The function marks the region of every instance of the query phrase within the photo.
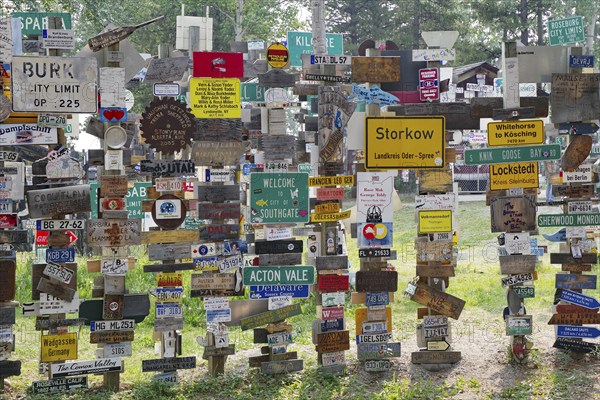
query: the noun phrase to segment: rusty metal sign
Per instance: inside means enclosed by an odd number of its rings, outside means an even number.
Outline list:
[[[179,151],[191,143],[192,136],[196,128],[194,115],[189,112],[186,105],[170,97],[166,97],[162,99],[157,99],[150,103],[142,115],[141,125],[142,137],[153,149],[169,154]]]

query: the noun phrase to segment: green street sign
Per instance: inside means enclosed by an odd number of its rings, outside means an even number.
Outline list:
[[[575,43],[584,41],[584,36],[583,17],[578,16],[561,19],[553,19],[548,21],[548,25],[549,45],[558,45]]]
[[[314,284],[315,278],[315,271],[313,266],[267,266],[263,267],[256,267],[244,268],[243,275],[243,283],[245,286],[278,285],[309,285]]]
[[[241,102],[265,102],[264,96],[265,88],[258,85],[258,83],[241,83]]]
[[[47,13],[25,12],[16,12],[12,14],[12,18],[19,18],[21,21],[22,35],[35,35],[42,36],[42,29],[48,29],[48,24],[47,17],[59,17],[62,19],[63,29],[71,29],[71,17],[70,13],[63,13],[51,12]]]
[[[304,223],[309,221],[308,173],[263,173],[251,173],[250,178],[250,193],[251,223],[257,223],[261,224],[270,223]]]
[[[593,226],[600,225],[600,213],[593,213],[589,214],[554,214],[538,215],[538,227],[556,227],[579,226]]]
[[[125,197],[127,204],[128,218],[144,218],[144,214],[142,211],[142,201],[147,198],[147,192],[146,188],[152,186],[152,182],[134,182],[134,186],[129,188],[127,196]],[[90,181],[91,201],[91,219],[98,219],[98,189],[100,186],[98,181]]]
[[[312,41],[312,32],[304,32],[290,31],[287,35],[287,45],[290,57],[290,66],[302,67],[301,54],[313,54],[314,52]],[[343,35],[338,33],[327,33],[326,38],[327,54],[332,55],[343,55]]]
[[[466,165],[471,165],[492,164],[518,162],[543,161],[557,160],[561,158],[561,149],[560,145],[554,144],[542,145],[520,146],[510,147],[492,148],[465,150],[464,161]]]

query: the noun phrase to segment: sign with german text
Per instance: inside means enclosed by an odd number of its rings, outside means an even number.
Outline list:
[[[35,124],[0,124],[0,145],[6,146],[13,145],[30,145],[37,144],[42,145],[57,144],[57,129],[50,127],[42,127]]]
[[[540,120],[527,120],[525,121],[512,121],[492,122],[488,123],[488,146],[494,146],[525,145],[540,144],[544,144],[544,121]]]
[[[418,230],[419,234],[441,232],[452,232],[452,211],[448,210],[426,210],[422,211],[418,211]]]
[[[490,179],[490,190],[501,190],[513,188],[535,188],[539,187],[539,162],[525,162],[523,163],[497,164],[490,165],[489,169]]]

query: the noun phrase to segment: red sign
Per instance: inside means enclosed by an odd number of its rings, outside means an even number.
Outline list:
[[[186,192],[194,192],[194,182],[188,181],[183,181],[183,191]]]
[[[321,292],[326,292],[349,291],[349,275],[318,275],[318,290]]]
[[[420,99],[421,101],[438,100],[439,98],[439,73],[437,68],[428,68],[424,69],[419,69],[419,85]]]
[[[319,187],[316,191],[317,200],[342,200],[344,197],[344,188],[331,188]]]
[[[127,210],[126,198],[102,198],[100,204],[100,211],[110,211]]]
[[[321,319],[324,320],[331,320],[335,319],[344,318],[344,308],[345,307],[342,306],[338,307],[326,307],[322,309],[321,315]]]
[[[51,231],[36,230],[35,238],[35,242],[37,246],[48,246],[48,239],[50,232]],[[68,230],[65,232],[69,237],[69,243],[71,244],[77,240],[78,238],[72,231]]]
[[[17,226],[17,214],[4,214],[0,215],[0,228],[12,228]]]
[[[193,77],[231,78],[242,78],[244,73],[243,66],[243,57],[242,53],[222,52],[193,52]]]

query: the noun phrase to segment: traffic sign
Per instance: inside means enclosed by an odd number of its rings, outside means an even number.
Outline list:
[[[309,216],[308,187],[308,173],[251,173],[250,192],[251,223],[280,223],[284,222],[295,223],[308,222]]]
[[[549,45],[559,45],[580,42],[584,42],[584,36],[583,17],[579,16],[575,16],[563,19],[553,19],[548,21],[548,27]]]
[[[517,146],[513,147],[490,148],[480,149],[465,150],[464,159],[465,165],[471,165],[492,164],[518,162],[558,160],[561,156],[561,145],[553,144],[551,145]]]
[[[500,164],[492,164],[489,171],[490,177],[490,181],[489,186],[490,190],[501,190],[520,187],[521,188],[537,188],[539,185],[539,177],[538,172],[539,166],[537,162],[524,162],[522,163]]]
[[[538,216],[538,227],[552,227],[575,226],[593,226],[600,225],[600,213],[595,213],[591,214],[543,214]]]
[[[291,31],[287,33],[287,44],[290,55],[290,66],[301,67],[302,65],[301,54],[312,54],[314,50],[312,42],[312,32],[305,32]],[[343,55],[343,35],[339,33],[326,33],[326,40],[327,54],[332,55]]]
[[[431,101],[439,99],[439,72],[437,68],[428,68],[424,69],[419,69],[419,93],[421,101]]]
[[[381,169],[409,169],[432,168],[443,168],[445,153],[445,116],[429,116],[427,117],[370,117],[366,118],[365,159],[365,166],[368,170],[372,168]]]

